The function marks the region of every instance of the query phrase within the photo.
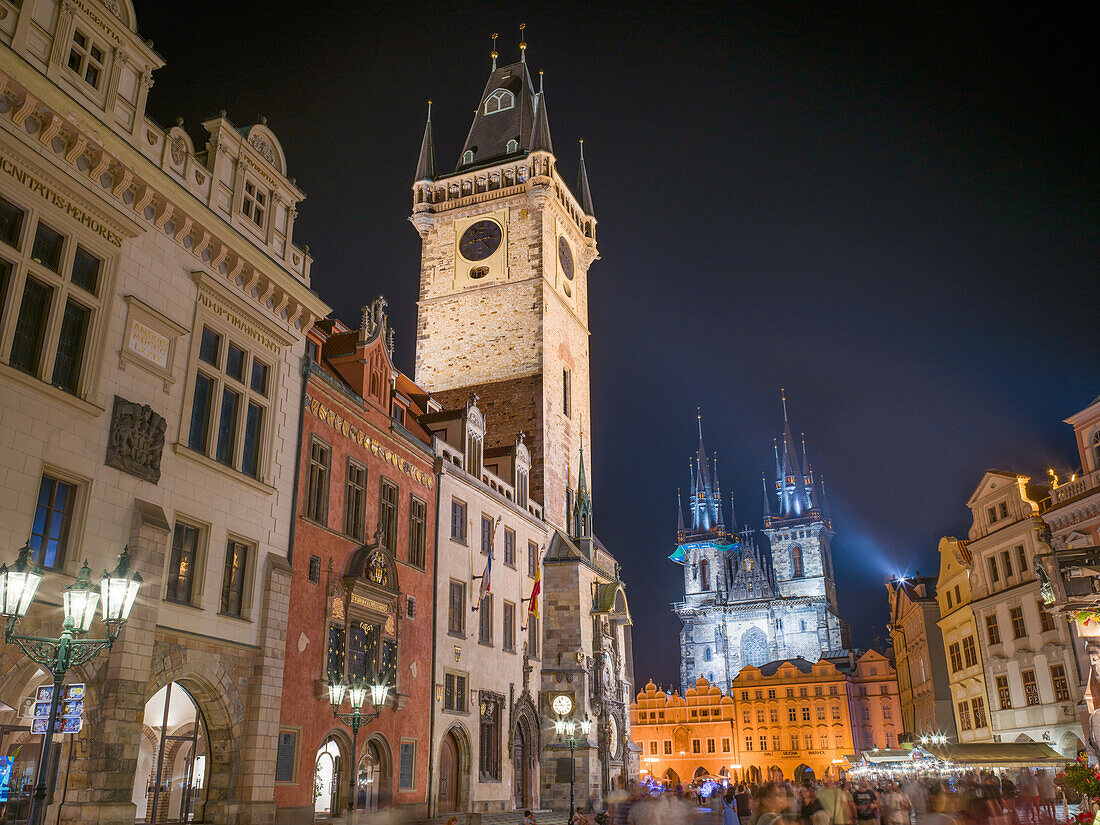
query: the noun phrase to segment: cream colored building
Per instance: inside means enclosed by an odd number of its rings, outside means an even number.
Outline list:
[[[899,747],[899,737],[903,730],[900,699],[896,671],[888,658],[874,649],[865,652],[857,658],[854,651],[849,654],[847,664],[841,659],[829,659],[846,675],[848,683],[847,687],[854,753],[884,748],[889,749]]]
[[[945,536],[939,543],[940,565],[937,588],[940,617],[938,622],[946,650],[948,678],[955,718],[958,741],[963,743],[992,741],[993,734],[990,726],[989,703],[980,636],[971,605],[971,554],[967,541]]]
[[[431,411],[420,420],[432,432],[439,483],[438,494],[434,674],[430,803],[431,812],[494,812],[540,807],[539,753],[540,727],[538,704],[541,677],[540,620],[528,614],[529,601],[548,534],[540,506],[529,499],[527,485],[530,469],[530,455],[521,438],[508,448],[486,448],[485,417],[472,400],[459,409]],[[480,600],[481,579],[489,560],[490,545],[493,553],[489,592]]]
[[[967,503],[973,518],[967,545],[972,558],[972,607],[980,636],[994,742],[1046,742],[1064,755],[1075,756],[1081,742],[1077,711],[1082,681],[1073,645],[1079,644],[1068,623],[1046,610],[1039,581],[1034,574],[1034,556],[1050,552],[1044,538],[1048,530],[1039,513],[1046,488],[1028,484],[1029,477],[1001,471],[987,471]]]
[[[48,572],[26,627],[57,631],[59,593],[86,559],[95,573],[112,566],[125,545],[146,583],[114,651],[69,674],[89,687],[83,733],[63,743],[51,821],[121,823],[157,817],[245,823],[271,821],[289,579],[287,562],[305,330],[329,309],[310,290],[310,258],[293,243],[293,223],[302,194],[287,175],[287,161],[272,130],[262,123],[238,129],[222,115],[205,121],[199,148],[180,126],[165,130],[144,115],[147,96],[162,59],[141,37],[130,0],[0,1],[0,468],[0,560],[10,564],[25,541]],[[46,676],[11,645],[0,656],[0,701],[16,710],[0,713],[3,754],[18,752],[17,785],[37,761],[37,738],[26,737],[25,701]]]

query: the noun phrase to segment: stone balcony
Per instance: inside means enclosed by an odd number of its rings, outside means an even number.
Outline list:
[[[1051,509],[1074,500],[1100,488],[1100,470],[1098,470],[1081,476],[1081,477],[1063,484],[1052,490],[1050,494]]]

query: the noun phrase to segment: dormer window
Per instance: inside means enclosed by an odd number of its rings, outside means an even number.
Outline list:
[[[267,209],[267,194],[250,181],[245,180],[242,204],[242,213],[260,228],[264,228],[264,221]]]
[[[98,90],[100,82],[104,74],[105,50],[83,32],[78,29],[74,33],[67,64],[70,69],[89,85]]]
[[[507,142],[506,147],[506,153],[511,154],[517,152],[519,147],[518,141],[516,139],[512,139]]]
[[[462,154],[462,165],[468,165],[473,163],[474,155],[473,150],[468,150]]]
[[[515,97],[513,93],[504,89],[497,89],[486,98],[484,106],[484,112],[486,115],[514,108],[515,104]]]

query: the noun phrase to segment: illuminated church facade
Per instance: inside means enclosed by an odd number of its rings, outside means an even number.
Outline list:
[[[763,529],[739,528],[731,497],[728,523],[723,508],[716,460],[712,463],[705,450],[700,416],[698,449],[692,461],[687,520],[679,497],[676,549],[668,558],[683,567],[684,599],[672,606],[681,620],[681,680],[684,691],[702,677],[728,692],[742,667],[798,657],[814,663],[824,656],[842,654],[848,645],[848,629],[838,613],[831,548],[832,524],[822,505],[823,490],[807,462],[804,439],[800,455],[787,420],[784,399],[784,432],[776,447],[775,508],[765,480]]]

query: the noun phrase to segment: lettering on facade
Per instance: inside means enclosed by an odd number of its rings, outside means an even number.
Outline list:
[[[161,471],[160,467],[165,437],[166,420],[147,405],[135,404],[115,395],[105,464],[109,466],[154,484],[159,482]]]
[[[369,449],[375,456],[389,463],[395,468],[429,489],[434,486],[434,479],[431,474],[423,471],[387,448],[318,400],[306,394],[306,406],[309,412],[336,431],[359,446]]]
[[[0,155],[0,170],[54,206],[63,211],[70,217],[85,226],[115,247],[122,247],[122,237],[110,229],[96,218],[86,212],[82,208],[59,193],[8,158]]]
[[[147,326],[139,321],[134,320],[132,324],[129,338],[126,345],[128,350],[150,361],[162,369],[167,370],[168,364],[170,342],[168,337]]]
[[[219,302],[217,298],[200,289],[198,298],[199,304],[221,317],[266,348],[277,356],[281,356],[282,346],[247,320],[238,315],[230,309]]]

